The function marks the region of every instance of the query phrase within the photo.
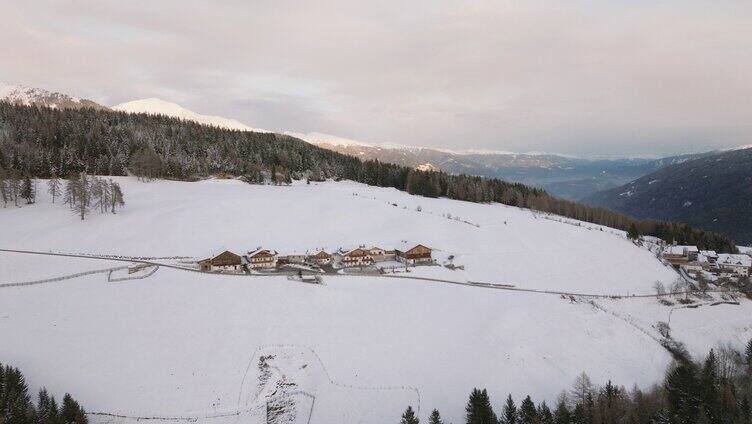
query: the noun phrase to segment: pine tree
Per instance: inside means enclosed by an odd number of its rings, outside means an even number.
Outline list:
[[[539,422],[542,424],[554,424],[554,417],[552,412],[544,400],[537,409],[537,414],[539,418]]]
[[[435,408],[430,415],[429,418],[429,424],[444,424],[441,418],[439,411]]]
[[[693,422],[697,416],[700,403],[700,388],[696,370],[694,364],[690,363],[677,363],[667,373],[664,384],[669,411],[673,417],[681,422]]]
[[[60,416],[63,422],[67,424],[84,424],[88,423],[88,419],[86,417],[85,412],[76,401],[72,398],[70,394],[66,393],[63,399],[63,402],[60,411]]]
[[[744,355],[746,360],[746,364],[748,368],[749,373],[752,374],[752,339],[750,339],[746,345]]]
[[[58,414],[57,405],[54,396],[50,396],[45,388],[42,388],[38,394],[37,411],[37,424],[58,424]]]
[[[36,195],[34,183],[28,174],[25,175],[21,184],[20,193],[20,197],[26,200],[26,204],[34,204]]]
[[[559,398],[554,414],[554,424],[571,424],[572,420],[571,414],[567,405],[567,399],[565,394],[562,394]]]
[[[492,409],[490,400],[488,395],[486,389],[480,390],[476,388],[471,392],[466,409],[466,424],[496,424],[497,419]]]
[[[61,193],[60,180],[54,175],[48,180],[47,184],[48,188],[48,192],[52,198],[52,203],[54,204],[56,199]]]
[[[54,396],[50,396],[48,414],[48,419],[49,424],[58,424],[60,421],[60,411],[56,400]]]
[[[28,393],[28,387],[22,374],[18,369],[6,365],[0,372],[0,383],[0,407],[0,422],[15,423],[23,423],[32,422],[35,417],[35,412]]]
[[[501,419],[502,424],[517,424],[517,408],[510,393],[509,394],[503,407],[502,412],[502,421]]]
[[[538,414],[534,403],[529,395],[522,401],[520,406],[519,413],[519,424],[534,424],[538,422]]]
[[[408,406],[401,418],[400,424],[419,424],[420,420],[419,419],[415,414],[411,406]]]
[[[704,409],[710,421],[714,423],[718,416],[719,410],[718,366],[717,359],[713,349],[711,349],[704,363],[701,373],[700,381],[701,393],[701,401],[704,405]]]

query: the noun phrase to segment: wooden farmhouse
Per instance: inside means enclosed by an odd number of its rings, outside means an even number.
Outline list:
[[[343,267],[355,267],[372,265],[374,262],[373,258],[368,250],[361,248],[357,248],[343,253],[340,262]]]
[[[202,271],[236,272],[242,272],[243,261],[241,257],[229,251],[225,251],[214,257],[200,261],[199,262],[199,266]]]
[[[663,253],[663,258],[673,265],[678,265],[685,264],[689,262],[697,260],[697,257],[699,252],[696,246],[692,246],[670,245],[672,246],[667,246]]]
[[[251,269],[269,269],[276,268],[277,264],[277,252],[272,250],[264,249],[258,249],[248,253],[247,260],[248,260],[248,264]]]
[[[396,259],[408,265],[432,263],[433,262],[432,255],[432,249],[423,245],[419,244],[405,251],[396,250]]]
[[[332,261],[332,255],[323,250],[320,251],[308,257],[309,262],[320,266],[323,265],[329,265]]]

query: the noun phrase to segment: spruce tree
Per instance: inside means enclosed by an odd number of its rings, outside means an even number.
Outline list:
[[[519,424],[534,424],[538,422],[538,414],[534,403],[529,395],[522,401],[520,406],[519,413]]]
[[[420,420],[419,419],[415,414],[411,406],[408,406],[401,418],[400,424],[419,424]]]
[[[567,401],[566,396],[562,395],[559,399],[554,414],[554,424],[570,424],[572,421],[571,414],[567,405]]]
[[[27,204],[32,204],[35,202],[36,194],[35,185],[30,176],[28,174],[25,175],[21,184],[20,193],[21,198],[25,199]]]
[[[713,349],[711,349],[703,365],[700,381],[701,393],[701,401],[704,405],[704,410],[711,422],[716,421],[719,412],[718,371],[718,365],[716,356]]]
[[[667,373],[664,384],[669,411],[674,420],[689,423],[696,419],[701,401],[700,396],[700,384],[694,364],[686,362],[682,362],[674,365]]]
[[[745,354],[746,364],[748,368],[749,373],[752,374],[752,339],[750,339],[746,345],[745,350]]]
[[[539,422],[542,424],[554,424],[554,416],[552,412],[544,400],[537,409],[537,414],[539,418]]]
[[[517,408],[510,393],[509,394],[503,407],[502,412],[502,421],[501,419],[502,424],[516,424],[518,416]]]
[[[429,424],[444,424],[441,418],[439,411],[435,408],[430,415],[429,418]]]
[[[496,424],[497,419],[492,409],[490,400],[488,395],[486,389],[480,390],[476,388],[471,392],[466,409],[466,424]]]
[[[20,370],[6,365],[2,372],[0,391],[0,422],[15,423],[23,424],[33,422],[36,415],[28,393],[28,387]]]

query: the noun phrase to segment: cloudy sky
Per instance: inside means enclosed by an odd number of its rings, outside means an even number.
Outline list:
[[[470,148],[521,151],[543,151],[582,155],[657,155],[752,143],[752,2],[716,0],[703,2],[622,0],[577,1],[369,1],[209,1],[163,0],[158,1],[4,0],[0,4],[0,81],[39,87],[78,95],[109,105],[145,97],[160,97],[201,113],[233,117],[255,127],[302,132],[322,132],[359,140],[459,149]]]

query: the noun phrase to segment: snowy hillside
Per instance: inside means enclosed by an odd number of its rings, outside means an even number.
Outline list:
[[[235,130],[261,132],[270,132],[267,130],[253,128],[237,120],[218,116],[203,115],[187,109],[177,104],[169,102],[156,98],[148,98],[119,104],[112,107],[113,110],[134,113],[159,114],[191,121],[206,125]]]
[[[262,246],[285,252],[364,245],[398,247],[404,242],[433,246],[440,264],[450,259],[464,271],[435,266],[413,268],[410,273],[391,276],[324,276],[324,285],[305,284],[274,276],[221,276],[162,267],[147,278],[111,283],[103,273],[25,287],[0,287],[0,358],[25,370],[33,389],[43,382],[55,394],[70,390],[90,411],[128,416],[91,415],[92,422],[135,423],[138,417],[181,418],[179,422],[263,423],[267,403],[284,412],[276,422],[334,424],[397,422],[408,403],[419,409],[422,420],[436,406],[449,422],[462,422],[466,397],[473,387],[487,387],[497,407],[508,392],[551,400],[583,370],[596,382],[648,385],[658,381],[672,358],[660,344],[657,321],[667,321],[673,309],[652,298],[627,297],[612,300],[602,295],[652,294],[655,281],[670,285],[678,275],[658,261],[652,253],[629,242],[621,232],[510,207],[415,197],[399,191],[346,182],[297,183],[289,187],[253,186],[232,180],[140,182],[119,177],[128,205],[116,215],[93,214],[83,223],[63,205],[52,205],[43,195],[35,205],[0,210],[0,248],[147,257],[206,257],[227,248],[241,254]],[[752,336],[752,302],[674,311],[670,325],[695,355],[720,342],[740,343]],[[0,252],[0,285],[121,266],[124,262]],[[473,287],[411,277],[512,286],[529,291]],[[539,291],[575,292],[598,297],[564,296]]]

